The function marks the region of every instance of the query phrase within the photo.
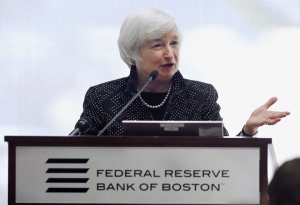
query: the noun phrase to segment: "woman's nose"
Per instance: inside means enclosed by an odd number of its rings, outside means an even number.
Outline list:
[[[172,59],[174,56],[174,54],[172,48],[168,47],[167,46],[164,56],[166,58]]]

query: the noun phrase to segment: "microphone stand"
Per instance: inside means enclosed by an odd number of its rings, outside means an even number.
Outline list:
[[[128,103],[124,106],[106,126],[99,132],[97,136],[101,136],[108,127],[114,122],[116,118],[120,116],[125,109],[135,100],[146,87],[151,81],[157,77],[157,74],[155,77],[151,76],[145,84],[137,93]]]

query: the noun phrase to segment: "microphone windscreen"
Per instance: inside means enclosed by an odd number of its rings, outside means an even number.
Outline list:
[[[93,124],[92,120],[88,117],[83,117],[79,119],[75,126],[75,128],[78,128],[83,134],[87,132],[93,125]]]
[[[152,80],[155,80],[157,77],[159,73],[157,70],[153,70],[149,75],[149,78],[152,78]]]

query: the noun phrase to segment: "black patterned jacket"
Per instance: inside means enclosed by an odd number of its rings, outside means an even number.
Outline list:
[[[185,121],[208,120],[217,120],[222,121],[222,117],[220,115],[220,107],[217,102],[218,96],[217,92],[213,85],[197,81],[189,80],[184,78],[179,71],[174,74],[172,81],[172,88],[165,113],[163,120],[181,120]],[[94,125],[92,128],[87,134],[92,135],[97,135],[100,130],[123,108],[137,92],[137,72],[135,67],[132,67],[129,76],[100,84],[89,88],[85,96],[81,117],[87,116],[92,119]],[[120,136],[123,134],[121,122],[124,120],[153,120],[153,117],[147,107],[143,104],[139,98],[136,98],[132,103],[107,129],[102,135],[116,136]],[[229,135],[225,127],[224,126],[224,137]]]

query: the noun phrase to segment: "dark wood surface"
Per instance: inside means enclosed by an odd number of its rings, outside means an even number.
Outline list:
[[[227,137],[225,138],[209,138],[195,137],[183,136],[179,137],[157,136],[130,136],[122,137],[118,136],[114,137],[106,137],[84,136],[79,137],[69,136],[5,136],[5,140],[6,142],[15,144],[19,146],[26,146],[30,145],[41,146],[165,146],[176,147],[180,146],[189,147],[226,147],[230,146],[235,147],[258,147],[265,146],[272,143],[272,139],[270,138]]]

